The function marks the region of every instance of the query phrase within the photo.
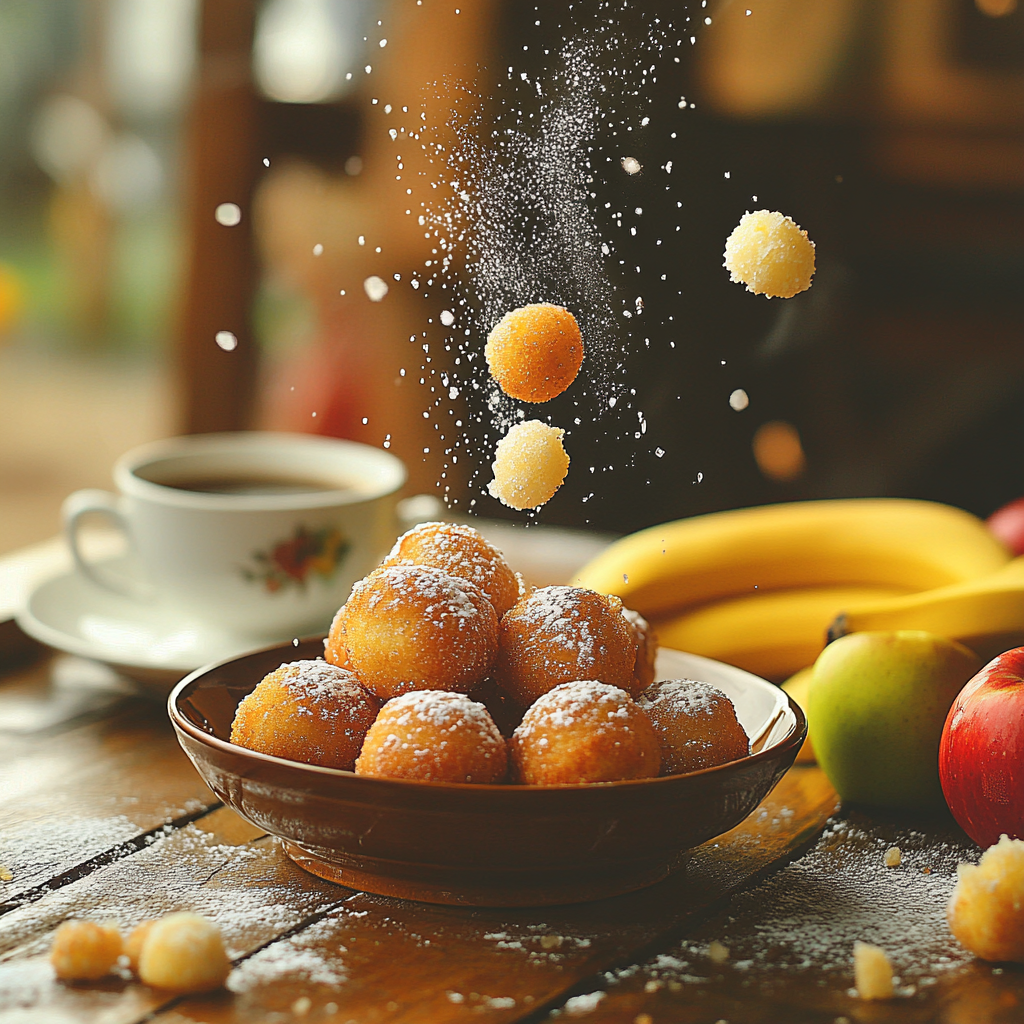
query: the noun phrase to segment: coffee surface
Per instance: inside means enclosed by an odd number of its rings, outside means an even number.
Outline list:
[[[326,493],[339,491],[348,493],[353,492],[353,488],[342,483],[312,478],[296,478],[280,476],[252,474],[248,475],[167,479],[157,481],[163,485],[185,491],[213,494],[255,496]]]

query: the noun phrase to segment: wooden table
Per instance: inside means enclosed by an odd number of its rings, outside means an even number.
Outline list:
[[[188,1022],[266,1021],[409,1022],[540,1021],[550,1014],[593,1021],[823,1024],[846,1021],[981,1024],[1024,1021],[1024,971],[975,962],[949,937],[942,915],[958,862],[978,853],[949,820],[886,820],[837,809],[835,793],[815,766],[794,768],[745,824],[697,851],[686,870],[649,890],[592,904],[535,910],[472,910],[407,903],[342,889],[306,874],[285,857],[279,843],[219,805],[180,751],[161,705],[131,692],[89,662],[40,652],[33,661],[0,663],[0,1009],[0,1021],[182,1024]],[[225,992],[181,999],[113,974],[100,983],[57,983],[47,958],[53,930],[68,917],[116,920],[125,931],[147,918],[186,908],[218,921],[236,966]],[[889,1003],[866,1003],[852,996],[851,946],[857,937],[884,945],[901,973],[902,996]],[[881,857],[890,844],[905,852],[900,868],[884,868]]]

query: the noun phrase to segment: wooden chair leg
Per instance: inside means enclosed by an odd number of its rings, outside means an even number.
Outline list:
[[[186,138],[185,181],[186,266],[175,353],[181,391],[181,429],[189,433],[235,430],[250,427],[258,358],[252,327],[252,302],[257,280],[251,221],[251,197],[261,166],[259,104],[252,81],[251,60],[255,6],[253,0],[204,0],[201,11],[198,77]],[[241,223],[227,227],[215,221],[215,207],[224,202],[236,203],[242,210]],[[217,345],[216,334],[227,330],[237,337],[237,347],[228,351]]]

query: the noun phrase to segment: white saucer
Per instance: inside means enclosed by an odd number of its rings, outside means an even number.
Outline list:
[[[165,696],[179,679],[202,665],[251,651],[285,638],[244,636],[215,627],[158,603],[142,603],[100,588],[76,572],[68,571],[36,585],[16,618],[19,627],[32,638],[55,649],[108,664],[126,676],[140,682],[148,691]]]

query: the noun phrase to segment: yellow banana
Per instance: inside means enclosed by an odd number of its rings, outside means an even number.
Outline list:
[[[782,688],[804,711],[806,716],[807,704],[807,699],[813,672],[813,664],[797,672],[782,684]],[[802,744],[796,758],[796,763],[815,763],[816,758],[808,735]]]
[[[936,503],[903,499],[849,499],[801,502],[714,513],[652,527],[619,540],[581,570],[574,582],[578,585],[620,596],[626,605],[652,619],[723,598],[800,587],[849,586],[894,587],[908,593],[958,583],[994,572],[1006,563],[1010,556],[981,520],[961,510]]]
[[[828,626],[843,607],[884,601],[902,593],[891,588],[822,587],[768,592],[720,601],[687,611],[668,620],[655,621],[654,627],[662,646],[702,655],[734,665],[773,680],[782,680],[814,662],[825,645]]]
[[[1018,557],[999,570],[984,577],[924,592],[878,600],[850,600],[834,627],[833,635],[868,630],[920,629],[960,641],[986,659],[1012,647],[1024,644],[1024,557]]]

